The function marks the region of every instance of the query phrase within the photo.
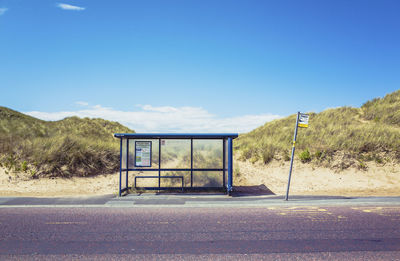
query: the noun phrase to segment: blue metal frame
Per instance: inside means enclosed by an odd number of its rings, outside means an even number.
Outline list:
[[[226,139],[224,139],[223,142],[223,186],[225,189],[226,185]]]
[[[121,197],[121,187],[122,171],[122,141],[124,140],[120,139],[120,164],[119,179],[119,197]]]
[[[127,145],[126,149],[127,147],[126,164],[126,169],[129,169],[129,139],[127,139],[127,143],[126,147]],[[129,175],[128,170],[126,170],[126,188],[128,188],[128,177]]]
[[[238,137],[238,133],[204,133],[206,134],[194,133],[177,134],[167,133],[117,133],[113,136],[117,138],[141,139],[225,139],[230,138],[234,139]]]
[[[147,134],[140,133],[126,134],[117,133],[113,136],[120,139],[120,171],[119,194],[121,197],[121,193],[129,189],[128,182],[128,175],[129,171],[158,171],[158,176],[144,176],[147,178],[158,178],[158,187],[146,188],[144,189],[174,189],[173,187],[169,188],[161,187],[161,179],[165,177],[171,177],[169,176],[161,176],[161,171],[190,171],[190,176],[191,180],[190,185],[190,189],[208,189],[203,187],[193,187],[193,171],[215,171],[222,172],[223,186],[229,195],[231,194],[233,185],[233,139],[237,138],[239,134],[233,133],[226,134],[218,133],[196,134],[177,134],[161,133],[155,134],[151,133]],[[193,139],[214,139],[223,141],[223,164],[222,168],[193,168]],[[190,168],[161,168],[161,144],[162,139],[190,139],[191,145],[191,151],[190,149],[191,159]],[[159,157],[158,168],[145,167],[137,168],[137,165],[133,168],[129,168],[129,139],[158,139],[159,145]],[[126,140],[127,144],[126,168],[123,168],[122,163],[122,153],[123,139]],[[122,189],[122,172],[126,170],[126,187]],[[225,183],[226,175],[226,170],[228,173],[228,181]],[[226,155],[228,158],[228,166],[226,166]],[[229,147],[226,150],[226,141]],[[136,145],[135,147],[135,158],[136,156]],[[182,185],[183,183],[183,175],[182,177]],[[182,176],[176,176],[177,178]],[[135,185],[136,183],[136,177],[135,179]]]
[[[227,191],[229,195],[232,191],[233,181],[233,174],[232,176],[233,168],[233,158],[232,151],[233,145],[232,138],[228,138],[228,178]]]
[[[159,150],[158,165],[158,188],[161,188],[161,142],[162,144],[161,139],[160,137],[158,144],[159,142]]]
[[[191,139],[191,168],[190,172],[191,178],[191,184],[190,186],[192,189],[193,185],[193,139]]]

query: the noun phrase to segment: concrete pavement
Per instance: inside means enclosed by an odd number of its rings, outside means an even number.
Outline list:
[[[330,206],[339,205],[343,206],[364,205],[400,205],[400,197],[352,197],[330,196],[293,196],[289,197],[289,201],[285,201],[283,196],[270,195],[252,196],[236,196],[232,197],[222,194],[189,194],[147,193],[142,194],[130,194],[122,197],[118,197],[114,195],[108,195],[85,197],[0,197],[0,208],[9,207],[134,207],[218,207],[257,207],[280,206],[302,206],[309,205]]]

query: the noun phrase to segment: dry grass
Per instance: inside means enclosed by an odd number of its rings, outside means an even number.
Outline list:
[[[299,130],[296,148],[298,152],[310,151],[311,162],[332,168],[332,160],[339,152],[354,160],[352,164],[361,169],[365,166],[365,161],[375,161],[382,164],[388,161],[400,161],[400,90],[381,98],[366,103],[360,108],[344,107],[326,110],[320,113],[310,113],[310,128]],[[247,134],[240,135],[235,144],[235,149],[242,160],[249,160],[254,163],[258,161],[268,163],[273,159],[284,160],[289,160],[296,115],[292,115],[286,118],[269,122]],[[344,164],[343,168],[350,167]]]
[[[112,122],[101,119],[95,119],[72,117],[64,119],[60,121],[50,122],[43,121],[0,106],[0,164],[5,167],[8,171],[20,171],[28,173],[33,177],[44,176],[60,176],[64,177],[77,176],[87,176],[115,172],[119,167],[119,142],[113,137],[113,133],[120,132],[135,132],[127,128],[116,122]]]

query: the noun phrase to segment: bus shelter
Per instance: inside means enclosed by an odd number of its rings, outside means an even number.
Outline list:
[[[196,134],[173,134],[151,133],[117,133],[113,136],[120,139],[120,160],[119,183],[119,196],[133,187],[137,189],[156,190],[178,189],[185,190],[195,190],[224,189],[229,194],[231,194],[233,182],[232,174],[233,170],[233,157],[232,153],[233,139],[237,138],[238,134],[233,133],[225,134],[218,133]]]

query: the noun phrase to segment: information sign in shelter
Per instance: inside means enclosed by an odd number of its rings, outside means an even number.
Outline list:
[[[152,146],[152,142],[150,141],[135,141],[135,167],[151,167],[151,155],[152,149],[151,151]]]

